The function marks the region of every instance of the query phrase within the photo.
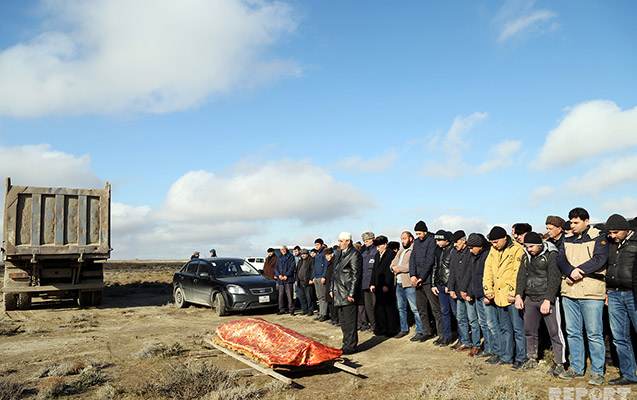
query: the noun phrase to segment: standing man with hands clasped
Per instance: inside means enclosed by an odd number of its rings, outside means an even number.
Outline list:
[[[357,321],[357,306],[356,302],[360,296],[361,278],[362,272],[361,268],[362,262],[362,258],[359,252],[354,247],[352,243],[352,237],[350,233],[342,232],[338,238],[339,247],[335,259],[335,266],[332,278],[330,291],[342,330],[343,338],[342,350],[344,355],[355,353],[358,344]]]

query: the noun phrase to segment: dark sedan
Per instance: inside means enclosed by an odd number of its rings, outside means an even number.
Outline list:
[[[277,299],[275,294],[276,286],[275,282],[264,277],[252,266],[244,260],[236,258],[209,258],[191,260],[175,273],[173,279],[173,291],[175,306],[179,308],[185,307],[190,303],[213,307],[219,316],[227,315],[228,313],[262,308],[274,308],[277,304]]]

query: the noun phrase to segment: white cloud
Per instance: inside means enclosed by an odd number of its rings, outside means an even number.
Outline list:
[[[633,197],[624,197],[617,199],[613,200],[609,200],[603,203],[603,207],[609,214],[616,213],[622,215],[628,219],[631,219],[637,217],[637,198]]]
[[[510,166],[513,162],[513,156],[519,152],[522,143],[518,140],[506,140],[494,146],[489,152],[489,159],[478,166],[477,173],[486,173],[499,168]]]
[[[160,113],[186,109],[198,105],[211,95],[221,94],[237,87],[248,87],[279,77],[299,74],[300,68],[292,61],[274,59],[263,54],[283,36],[293,32],[297,23],[290,6],[280,2],[229,0],[204,1],[196,0],[155,0],[151,1],[97,0],[89,2],[67,0],[59,2],[44,2],[45,17],[39,34],[30,40],[16,44],[0,51],[0,114],[22,117],[52,114],[117,113],[145,112]]]
[[[11,146],[0,146],[0,178],[11,177],[13,185],[46,186],[89,187],[100,187],[104,184],[94,173],[90,164],[90,159],[88,155],[77,156],[52,149],[50,145],[43,144],[37,145]]]
[[[429,162],[426,166],[424,174],[429,176],[446,177],[459,177],[465,175],[487,173],[499,168],[510,166],[513,162],[513,156],[519,152],[522,142],[517,140],[506,140],[496,144],[487,150],[487,159],[478,165],[471,165],[464,160],[465,153],[470,149],[476,149],[467,136],[470,131],[480,122],[487,118],[488,114],[484,112],[476,112],[468,116],[457,116],[452,123],[451,127],[444,136],[435,136],[429,140],[428,149],[437,155],[442,154],[441,160]]]
[[[376,157],[365,159],[359,156],[353,156],[345,158],[337,163],[338,168],[355,172],[372,173],[382,172],[390,168],[394,164],[398,157],[398,155],[396,151],[392,149],[381,155]]]
[[[491,227],[481,218],[468,217],[457,215],[442,215],[433,220],[431,229],[444,229],[453,232],[457,230],[464,230],[467,235],[471,233],[482,233],[486,235]]]
[[[568,110],[567,114],[560,122],[558,126],[549,132],[535,164],[541,168],[545,168],[570,164],[600,154],[623,149],[637,145],[637,107],[623,110],[614,102],[606,100],[593,100],[578,104]]]
[[[192,171],[184,175],[173,184],[168,192],[162,215],[169,219],[180,221],[187,220],[230,221],[289,219],[304,221],[322,221],[355,214],[358,210],[374,205],[371,201],[351,185],[337,181],[324,170],[307,162],[288,161],[270,162],[222,176],[208,171]]]
[[[551,196],[555,193],[555,188],[548,186],[542,186],[533,190],[530,196],[530,201],[531,205],[536,206],[540,205],[545,200]]]
[[[557,17],[557,14],[549,10],[535,10],[528,14],[520,16],[514,19],[507,21],[502,27],[498,40],[500,42],[504,42],[525,31],[532,29],[541,29],[545,24],[547,22]]]
[[[596,164],[595,166],[582,175],[577,177],[571,178],[567,183],[567,189],[580,193],[589,194],[599,193],[606,189],[624,184],[637,181],[637,155],[633,155],[619,158],[608,159]]]

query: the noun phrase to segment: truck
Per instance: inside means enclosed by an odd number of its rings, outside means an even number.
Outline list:
[[[103,262],[111,256],[111,186],[107,181],[103,189],[83,189],[52,187],[14,186],[10,178],[6,178],[3,226],[3,245],[4,277],[3,296],[5,311],[30,309],[33,298],[52,299],[73,299],[81,307],[101,305],[104,283]]]

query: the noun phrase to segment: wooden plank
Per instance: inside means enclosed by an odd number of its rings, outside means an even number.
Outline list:
[[[79,196],[78,201],[78,214],[79,212],[78,221],[78,231],[77,243],[79,247],[85,246],[87,243],[87,206],[87,196]]]
[[[357,376],[364,376],[356,369],[348,366],[341,362],[334,362],[333,365],[336,368],[354,375]]]
[[[55,235],[54,244],[57,246],[62,246],[64,243],[65,216],[64,213],[64,196],[60,194],[55,194],[55,213],[54,217],[55,229]]]
[[[270,376],[288,385],[292,385],[294,384],[293,380],[278,373],[270,369],[257,364],[237,354],[236,353],[217,344],[210,338],[207,338],[204,340],[218,350],[245,364],[258,371],[262,373]]]

